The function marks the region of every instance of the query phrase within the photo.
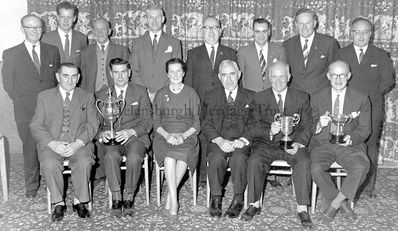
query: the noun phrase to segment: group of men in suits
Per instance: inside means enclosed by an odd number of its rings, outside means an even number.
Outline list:
[[[269,21],[259,17],[253,21],[253,43],[235,50],[220,44],[221,24],[214,16],[207,17],[203,22],[204,44],[188,51],[185,83],[191,86],[198,92],[204,109],[202,115],[203,131],[200,135],[201,149],[200,180],[204,181],[209,176],[211,196],[210,216],[222,216],[222,185],[226,169],[230,166],[234,189],[234,197],[225,215],[231,218],[238,217],[243,208],[243,193],[247,184],[250,206],[242,216],[242,220],[250,220],[261,212],[260,200],[265,178],[274,159],[285,159],[293,168],[293,180],[297,201],[297,215],[304,227],[311,227],[312,223],[308,211],[311,175],[325,194],[330,205],[323,213],[326,220],[333,220],[339,210],[350,221],[357,217],[347,204],[347,199],[353,200],[370,167],[366,192],[371,197],[375,197],[374,188],[378,154],[376,142],[380,129],[383,96],[394,84],[392,64],[386,52],[368,43],[373,29],[369,20],[360,17],[352,22],[353,45],[341,49],[334,38],[316,32],[317,15],[309,9],[301,9],[296,13],[294,22],[299,34],[283,42],[283,47],[270,42],[272,27]],[[68,1],[57,5],[58,29],[44,34],[42,40],[42,22],[37,16],[27,15],[20,20],[26,41],[3,52],[3,85],[14,104],[14,112],[19,134],[23,143],[26,197],[35,197],[39,186],[39,168],[40,164],[52,195],[51,201],[54,205],[53,221],[61,220],[66,209],[63,199],[63,189],[60,185],[62,173],[62,160],[69,156],[75,190],[74,208],[82,218],[90,215],[84,204],[89,201],[88,179],[94,159],[93,139],[105,142],[110,138],[108,125],[102,123],[97,134],[100,120],[94,110],[94,96],[104,99],[109,88],[128,104],[116,127],[116,139],[123,144],[115,147],[96,144],[105,155],[99,157],[105,170],[113,198],[111,212],[112,216],[131,215],[142,160],[150,147],[151,103],[157,91],[168,83],[164,64],[171,58],[182,58],[181,42],[162,31],[165,18],[162,8],[152,6],[147,9],[148,32],[133,40],[131,55],[126,47],[110,42],[111,28],[109,22],[101,18],[93,22],[94,44],[87,46],[87,37],[72,28],[77,19],[77,7]],[[338,113],[358,112],[351,125],[345,127],[346,136],[343,145],[329,144],[326,137],[332,125],[327,112],[333,112],[336,95],[341,95]],[[281,123],[273,121],[276,112],[288,116],[300,113],[301,121],[294,129],[292,149],[280,149],[277,144],[281,138]],[[326,172],[330,164],[335,161],[342,165],[349,175],[341,190],[334,189]],[[126,156],[127,175],[124,194],[121,189],[120,165],[122,155]],[[369,146],[368,160],[365,143]]]

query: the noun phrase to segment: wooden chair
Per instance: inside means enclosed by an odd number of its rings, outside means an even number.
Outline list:
[[[4,145],[5,141],[4,135],[0,134],[0,164],[1,180],[2,184],[3,196],[4,201],[8,201],[8,184],[7,175],[6,162],[5,149]]]
[[[157,196],[157,206],[159,207],[161,203],[160,204],[161,198],[161,189],[164,176],[164,167],[160,167],[156,161],[154,158],[156,175]],[[188,166],[187,171],[189,172],[189,176],[191,184],[191,186],[193,194],[193,205],[196,206],[197,202],[197,173],[196,168],[193,174],[191,172]]]
[[[341,177],[345,177],[347,176],[347,172],[341,166],[335,162],[330,166],[329,172],[330,171],[331,176],[332,176],[336,177],[336,181],[337,187],[340,191],[341,185]],[[315,182],[313,180],[312,183],[312,187],[311,206],[311,211],[313,215],[315,213],[317,196],[317,186]],[[354,209],[354,202],[351,202],[351,208]]]
[[[47,186],[47,195],[48,213],[52,214],[51,213],[52,209],[51,198],[51,194],[49,189]],[[69,160],[70,159],[66,159],[65,161],[64,159],[63,166],[64,168],[63,175],[71,174],[71,170],[68,168]],[[88,204],[88,209],[91,210],[92,210],[92,196],[91,185],[91,181],[89,181],[89,186],[90,200]]]
[[[145,185],[146,195],[146,202],[148,206],[149,204],[150,197],[149,188],[149,160],[148,162],[149,157],[147,153],[144,159],[142,167],[144,170]],[[105,185],[105,189],[107,190],[108,194],[109,209],[110,208],[112,207],[112,194],[108,184],[108,182],[106,178]],[[127,156],[123,156],[122,159],[122,163],[125,163],[127,158],[125,157]],[[121,165],[121,170],[126,170],[126,166],[125,165]]]

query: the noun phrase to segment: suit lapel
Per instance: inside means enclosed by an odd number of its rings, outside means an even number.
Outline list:
[[[347,115],[351,113],[353,108],[354,108],[354,105],[352,103],[352,99],[356,98],[352,96],[352,93],[348,87],[346,90],[345,98],[344,96],[343,114]]]
[[[31,67],[28,68],[31,69],[35,72],[37,77],[39,77],[39,74],[33,62],[32,58],[29,53],[24,43],[23,42],[20,46],[20,50],[22,54],[20,57],[22,57],[23,61],[23,63],[27,64]],[[40,60],[41,66],[40,64],[40,69],[42,69],[42,67],[43,59]],[[40,56],[43,57],[42,54],[43,50],[41,47],[40,52]]]
[[[155,57],[153,57],[152,50],[152,43],[149,33],[149,31],[145,32],[143,40],[145,41],[143,43],[144,49],[142,49],[148,51],[149,57],[151,57],[152,63],[155,63]]]
[[[314,38],[312,44],[310,48],[310,51],[308,55],[308,59],[307,62],[306,67],[310,66],[308,65],[314,57],[316,57],[315,55],[319,45],[319,41],[318,34],[315,32]],[[303,59],[304,61],[304,57],[302,54]]]
[[[221,62],[223,55],[224,48],[220,43],[217,50],[215,61],[215,63],[214,67],[218,67]],[[211,67],[211,61],[209,56],[209,64]]]
[[[81,94],[79,93],[81,93],[78,88],[75,88],[72,98],[71,103],[70,109],[71,111],[71,118],[73,118],[73,115],[79,111],[80,110],[79,108],[80,104],[81,100],[80,102]]]

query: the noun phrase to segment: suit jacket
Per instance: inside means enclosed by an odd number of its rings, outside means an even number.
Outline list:
[[[221,131],[223,123],[227,108],[227,100],[224,88],[220,87],[215,89],[208,91],[205,96],[203,104],[202,129],[209,142],[214,139],[221,136]],[[240,130],[239,137],[243,133],[248,122],[249,117],[250,105],[254,95],[254,92],[239,86],[237,94],[234,105],[236,113],[238,113],[237,118],[237,125],[239,132]]]
[[[181,41],[163,32],[162,32],[158,42],[157,54],[153,58],[152,51],[152,42],[150,38],[149,32],[148,30],[145,34],[133,40],[132,51],[129,60],[132,67],[132,82],[147,87],[152,94],[168,84],[167,74],[165,68],[165,63],[172,58],[182,58],[182,54]]]
[[[352,75],[349,81],[350,86],[363,92],[364,93],[369,95],[371,100],[381,104],[386,93],[393,88],[395,82],[395,78],[393,74],[394,70],[391,60],[388,56],[387,52],[370,44],[369,45],[360,65],[358,61],[353,44],[347,46],[336,51],[336,58],[347,62],[350,66]]]
[[[201,100],[203,101],[206,91],[217,88],[222,87],[221,82],[218,77],[219,66],[222,61],[228,59],[237,62],[236,51],[229,47],[219,44],[216,55],[214,69],[211,68],[211,64],[209,55],[204,44],[199,46],[188,51],[187,58],[187,72],[185,76],[184,83],[194,88],[198,93]]]
[[[38,151],[40,152],[47,147],[48,143],[53,140],[59,140],[61,133],[63,118],[63,99],[58,87],[56,87],[40,92],[37,98],[37,103],[34,115],[29,125],[33,136],[38,143]],[[95,102],[94,95],[76,87],[72,96],[70,110],[70,134],[73,140],[79,139],[83,141],[86,146],[83,148],[88,148],[93,152],[93,144],[91,143],[97,132],[99,125],[99,121],[96,109],[94,105]]]
[[[276,44],[269,42],[268,50],[268,54],[266,60],[267,63],[266,68],[266,77],[263,79],[261,72],[259,57],[256,47],[254,42],[246,46],[239,48],[237,55],[239,66],[243,74],[242,78],[243,86],[248,89],[259,92],[268,88],[271,87],[271,84],[268,77],[269,73],[268,68],[271,64],[277,61],[285,61],[285,53],[284,48]]]
[[[343,127],[345,135],[351,135],[352,146],[360,145],[366,152],[366,147],[364,142],[370,134],[371,130],[371,110],[369,98],[364,94],[348,86],[347,88],[344,100],[343,114],[349,114],[353,112],[359,112],[359,116],[353,119],[352,122]],[[332,112],[332,103],[331,88],[326,88],[311,97],[311,102],[313,121],[312,130],[315,132],[317,124],[321,115],[325,114],[326,111]],[[311,146],[317,146],[329,143],[330,135],[330,122],[329,125],[323,128],[319,134],[314,134],[311,140]]]
[[[304,66],[304,58],[300,41],[300,36],[297,35],[289,39],[283,43],[286,54],[286,62],[290,65],[292,78],[291,86],[297,89],[308,92],[311,96],[315,92],[330,85],[326,75],[329,64],[332,62],[336,51],[339,47],[337,40],[330,36],[318,33],[315,32],[314,40],[313,40],[308,57],[307,64]]]
[[[133,129],[136,131],[137,137],[132,136],[128,142],[130,142],[136,139],[142,141],[148,148],[150,144],[149,135],[152,128],[152,112],[151,103],[148,96],[147,92],[145,88],[139,85],[130,82],[125,93],[125,102],[126,104],[121,115],[118,119],[114,125],[115,131],[120,131],[124,129]],[[105,100],[107,97],[106,92],[109,90],[104,88],[97,95],[97,99]],[[110,125],[102,122],[99,131],[98,135],[102,132],[110,129]],[[111,87],[113,93],[113,97],[116,97],[116,91],[114,87]],[[103,121],[102,115],[100,120]]]
[[[81,60],[80,64],[82,77],[81,88],[94,93],[95,89],[95,84],[97,76],[97,46],[99,46],[95,43],[83,48],[81,51]],[[109,64],[111,59],[117,58],[121,58],[128,61],[129,56],[129,52],[127,47],[120,45],[114,43],[110,41],[108,46],[108,50],[106,62],[106,74],[109,86],[113,86],[113,80],[110,75],[110,69]]]
[[[40,73],[38,72],[28,51],[24,43],[8,49],[3,52],[3,62],[2,73],[4,89],[8,93],[9,97],[13,100],[14,106],[19,108],[23,111],[15,112],[16,119],[20,118],[24,121],[29,122],[33,116],[37,94],[41,91],[56,86],[57,82],[55,75],[59,67],[60,61],[58,50],[56,47],[40,42]]]
[[[61,39],[59,35],[57,28],[56,30],[50,31],[44,34],[42,38],[42,42],[58,47],[59,52],[61,61],[61,63],[67,62],[71,62],[77,65],[81,64],[80,63],[80,53],[82,49],[88,45],[88,40],[87,36],[80,32],[75,30],[72,30],[72,39],[70,45],[71,52],[70,54],[70,58],[67,60],[65,55],[64,48],[62,45]]]
[[[269,88],[256,94],[251,107],[253,111],[251,115],[249,124],[246,131],[244,133],[247,139],[252,137],[254,142],[261,142],[266,143],[272,146],[276,145],[283,136],[281,131],[270,140],[270,131],[272,122],[274,122],[274,117],[279,111],[277,103],[272,88]],[[292,116],[297,112],[300,116],[300,121],[297,125],[293,127],[293,131],[290,136],[294,142],[297,142],[305,146],[309,144],[311,133],[312,117],[310,103],[308,94],[302,91],[289,87],[286,96],[284,104],[284,115],[288,116]]]

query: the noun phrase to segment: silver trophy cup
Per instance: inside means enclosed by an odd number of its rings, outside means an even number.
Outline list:
[[[110,126],[110,130],[111,136],[108,142],[107,142],[103,144],[110,145],[120,145],[121,142],[117,142],[115,137],[116,133],[114,129],[114,124],[121,115],[125,106],[125,101],[122,99],[117,99],[113,97],[112,96],[112,91],[110,87],[107,92],[107,96],[109,96],[104,100],[98,99],[96,102],[96,106],[98,111],[102,116],[104,119],[104,125],[109,124]]]
[[[331,134],[330,143],[337,144],[341,144],[345,143],[344,140],[345,135],[343,129],[344,126],[348,124],[352,121],[352,115],[338,114],[331,114],[330,117],[333,124],[330,131]]]
[[[293,149],[292,145],[293,141],[292,140],[289,136],[293,131],[293,127],[297,125],[300,121],[300,115],[296,113],[292,116],[282,116],[282,114],[281,113],[277,113],[274,117],[274,121],[279,122],[281,125],[281,133],[283,134],[283,138],[280,141],[280,147],[284,149]]]

